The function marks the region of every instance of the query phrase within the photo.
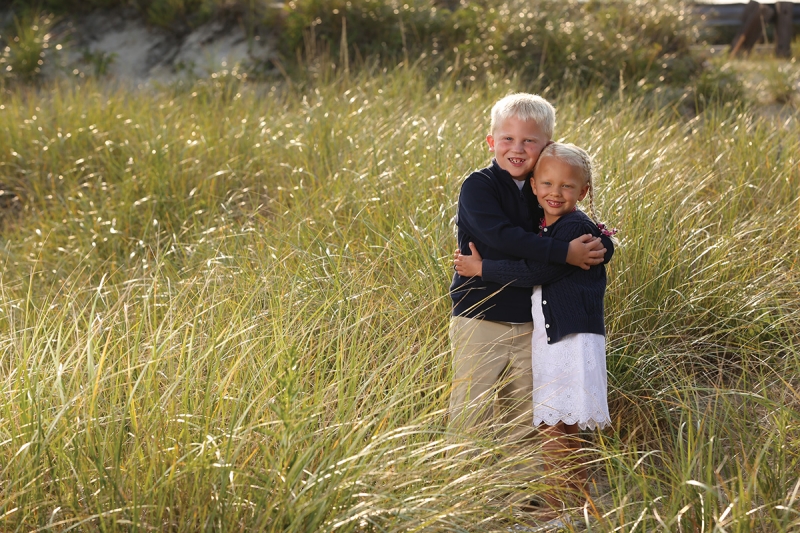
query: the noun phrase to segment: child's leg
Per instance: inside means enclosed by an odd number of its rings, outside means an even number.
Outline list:
[[[539,427],[543,440],[542,449],[545,471],[549,476],[549,482],[555,486],[553,490],[544,495],[544,500],[552,510],[557,511],[563,507],[564,490],[558,490],[566,487],[561,481],[567,473],[557,475],[556,472],[566,470],[566,461],[571,451],[570,440],[567,433],[567,427],[562,421],[554,425],[543,425]]]
[[[587,470],[583,463],[584,459],[581,455],[582,446],[578,435],[580,430],[577,424],[566,424],[560,422],[553,426],[539,426],[544,440],[542,447],[545,463],[545,470],[551,474],[551,479],[560,490],[556,490],[545,496],[545,500],[551,508],[558,509],[571,500],[586,495],[587,477]],[[560,475],[553,472],[561,470]]]
[[[568,485],[576,497],[587,496],[588,472],[584,463],[585,459],[581,453],[582,449],[581,440],[579,436],[580,429],[576,423],[569,425],[565,425],[565,431],[570,451],[570,469]]]
[[[508,358],[503,345],[510,332],[510,327],[506,324],[477,319],[452,317],[450,328],[450,337],[453,355],[454,380],[450,399],[449,424],[452,429],[464,432],[480,428],[487,429],[492,420],[494,398],[498,380],[508,363]]]
[[[531,342],[533,330],[533,323],[510,324],[512,332],[507,341],[508,365],[501,378],[495,404],[494,419],[497,424],[498,436],[505,445],[504,450],[514,461],[515,480],[530,482],[541,476],[541,459],[537,453],[538,433],[537,429],[533,424],[533,382],[531,352]],[[512,491],[508,496],[510,505],[529,512],[539,507],[534,493],[530,493],[530,487],[525,488],[519,487],[523,490]]]
[[[497,401],[495,405],[495,419],[499,422],[501,429],[501,437],[512,446],[522,446],[521,453],[530,453],[535,444],[536,432],[532,422],[533,418],[532,404],[533,384],[531,353],[531,339],[534,326],[530,323],[511,324],[511,334],[506,343],[508,358],[508,365],[502,377],[502,382],[497,395]]]

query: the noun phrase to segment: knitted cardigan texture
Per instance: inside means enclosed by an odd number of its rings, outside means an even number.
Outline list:
[[[515,287],[529,287],[542,284],[542,309],[547,329],[548,343],[555,343],[568,334],[577,333],[590,333],[605,334],[604,319],[604,297],[606,285],[606,272],[603,264],[584,270],[577,267],[560,268],[524,260],[517,261],[484,259],[482,267],[484,281]],[[576,211],[560,217],[553,225],[546,227],[542,234],[551,239],[568,242],[588,232],[600,237],[600,231],[592,220],[583,212]]]

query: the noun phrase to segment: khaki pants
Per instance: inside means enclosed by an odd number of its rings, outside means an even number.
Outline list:
[[[518,444],[533,437],[531,348],[532,322],[515,324],[457,317],[452,317],[449,332],[453,355],[454,380],[449,409],[450,427],[458,431],[490,430],[496,436],[510,444]]]

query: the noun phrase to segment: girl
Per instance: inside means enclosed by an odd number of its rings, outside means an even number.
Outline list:
[[[542,266],[520,261],[499,261],[483,260],[471,244],[472,255],[457,255],[455,268],[461,276],[481,276],[483,280],[516,286],[531,286],[534,280],[548,279],[548,283],[533,288],[532,311],[534,326],[532,342],[533,393],[533,417],[546,439],[543,449],[547,466],[550,470],[571,457],[573,478],[568,487],[575,491],[586,493],[586,474],[575,456],[580,450],[580,441],[576,436],[581,429],[603,428],[611,423],[607,403],[607,385],[603,310],[606,276],[604,264],[585,270],[575,267],[565,273],[563,268],[555,269],[550,277],[543,276]],[[590,211],[593,215],[592,163],[588,153],[572,144],[553,143],[543,150],[535,167],[531,184],[544,214],[540,227],[542,236],[567,241],[587,233],[614,235],[575,207],[588,193]],[[557,505],[558,499],[548,495],[548,504]]]

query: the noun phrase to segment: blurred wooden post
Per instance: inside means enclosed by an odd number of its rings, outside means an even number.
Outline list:
[[[742,25],[740,30],[734,38],[731,47],[730,55],[734,56],[741,52],[749,52],[758,41],[762,38],[764,26],[775,17],[776,9],[771,5],[762,5],[757,1],[751,0],[745,7],[742,17]],[[791,27],[791,5],[790,3],[789,14],[789,23]]]
[[[776,46],[775,51],[776,57],[780,57],[787,58],[791,57],[791,44],[793,35],[793,2],[777,2],[775,6],[776,10],[776,30],[775,34]]]

